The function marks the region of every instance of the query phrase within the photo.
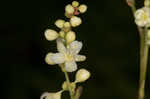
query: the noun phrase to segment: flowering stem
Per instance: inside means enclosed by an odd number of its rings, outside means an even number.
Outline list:
[[[144,99],[145,87],[146,73],[147,69],[148,57],[149,48],[147,44],[146,45],[147,35],[147,28],[144,29],[138,26],[137,27],[139,32],[140,40],[140,75],[139,86],[138,95],[138,99]],[[132,5],[131,7],[133,14],[133,16],[136,10],[135,5]]]
[[[62,65],[61,66],[63,72],[64,72],[67,84],[69,91],[69,92],[71,99],[75,99],[74,98],[71,86],[68,74],[64,68],[64,64]]]

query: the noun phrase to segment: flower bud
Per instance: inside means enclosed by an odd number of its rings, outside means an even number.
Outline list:
[[[65,90],[69,90],[67,86],[68,86],[66,80],[62,85],[62,89]],[[76,84],[75,84],[73,81],[70,85],[73,92],[76,87]]]
[[[90,76],[90,72],[85,69],[82,69],[78,70],[76,74],[76,78],[75,82],[77,83],[78,82],[83,82],[87,80]]]
[[[70,22],[72,26],[72,27],[76,27],[80,25],[82,22],[81,18],[77,17],[78,16],[73,16],[70,20]]]
[[[73,14],[69,14],[66,12],[65,11],[65,15],[67,18],[71,18]]]
[[[144,5],[146,7],[150,7],[150,0],[145,0]]]
[[[68,44],[74,41],[76,37],[75,32],[71,31],[69,31],[66,35],[66,40],[67,44]]]
[[[70,28],[71,26],[69,22],[65,22],[64,24],[64,28]]]
[[[73,7],[78,7],[79,6],[79,2],[77,1],[73,1],[72,4]]]
[[[59,33],[60,37],[64,38],[65,36],[65,32],[64,31],[60,31]]]
[[[74,12],[74,7],[72,5],[68,4],[65,8],[66,13],[71,14],[75,13]]]
[[[54,54],[52,53],[48,53],[45,58],[45,62],[50,65],[54,65],[55,64],[51,59],[50,57],[52,57],[50,56]]]
[[[55,22],[55,25],[59,28],[63,28],[65,22],[66,21],[59,19]]]
[[[50,41],[54,40],[59,36],[57,32],[56,31],[51,29],[47,29],[45,32],[45,36],[48,41]]]
[[[79,6],[79,9],[80,13],[85,13],[87,10],[87,6],[83,4]]]

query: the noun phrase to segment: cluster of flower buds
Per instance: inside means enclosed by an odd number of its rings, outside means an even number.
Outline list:
[[[55,25],[61,30],[58,32],[52,29],[47,29],[44,34],[46,39],[49,41],[51,41],[56,40],[58,53],[54,53],[50,52],[46,55],[45,59],[46,63],[50,65],[54,65],[58,64],[61,68],[63,72],[64,69],[66,72],[73,72],[77,70],[77,64],[76,62],[84,61],[86,58],[87,57],[83,55],[79,55],[79,53],[83,45],[82,42],[76,40],[76,33],[73,31],[72,30],[73,27],[75,27],[79,26],[82,22],[81,18],[76,15],[78,15],[81,13],[82,13],[86,12],[87,8],[87,6],[83,4],[80,5],[79,2],[75,1],[73,1],[72,4],[68,4],[65,8],[65,15],[68,19],[67,21],[60,19],[56,20]],[[75,81],[70,83],[71,88],[72,92],[74,92],[76,88],[76,83],[83,82],[87,80],[90,76],[90,72],[85,69],[81,69],[79,70],[78,70],[75,77]],[[58,92],[54,93],[47,93],[49,92],[44,93],[41,97],[41,99],[61,99],[61,94],[62,92],[67,90],[69,91],[67,82],[65,81],[62,85],[62,90]],[[63,64],[63,68],[62,66]]]
[[[52,40],[56,40],[57,44],[57,47],[58,53],[53,53],[51,52],[47,54],[45,60],[49,65],[62,64],[64,63],[65,64],[65,68],[67,72],[72,72],[77,70],[77,66],[76,62],[84,61],[87,58],[83,55],[80,55],[78,54],[82,47],[82,42],[76,41],[76,34],[73,30],[72,32],[72,27],[74,27],[78,26],[82,23],[81,18],[76,16],[78,12],[78,16],[80,13],[84,13],[87,9],[87,6],[83,4],[79,5],[79,2],[75,1],[73,1],[72,4],[73,5],[69,4],[65,7],[65,13],[70,16],[69,19],[69,21],[64,21],[66,20],[60,19],[56,20],[55,25],[61,30],[58,32],[56,31],[51,29],[47,29],[45,32],[45,36],[47,40],[52,41]]]
[[[134,15],[135,17],[135,22],[138,26],[143,27],[149,27],[150,25],[150,0],[145,0],[144,5],[145,6],[137,10],[136,11]]]

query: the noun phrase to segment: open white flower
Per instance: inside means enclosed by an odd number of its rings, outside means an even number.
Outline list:
[[[147,25],[150,24],[150,8],[148,7],[144,7],[140,9],[138,9],[135,13],[135,22],[138,26],[142,26],[142,27]]]
[[[56,53],[51,55],[47,55],[49,60],[52,62],[50,63],[60,64],[64,63],[65,65],[65,70],[68,72],[72,72],[77,70],[77,66],[76,62],[83,61],[87,58],[83,55],[80,55],[78,54],[82,47],[82,43],[78,41],[73,41],[72,44],[71,42],[67,48],[65,47],[61,39],[59,37],[57,40],[57,48],[59,52],[60,53]]]
[[[55,93],[50,93],[46,92],[41,95],[40,99],[61,99],[61,93],[64,91],[60,91]]]

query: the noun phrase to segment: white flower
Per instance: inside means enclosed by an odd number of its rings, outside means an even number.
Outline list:
[[[85,13],[87,10],[87,6],[83,4],[79,6],[79,9],[80,13]]]
[[[74,12],[74,8],[71,4],[67,4],[69,5],[66,5],[65,9],[66,13],[71,14],[75,13]]]
[[[56,39],[59,35],[56,31],[51,29],[47,29],[45,32],[45,36],[47,40],[51,41]]]
[[[63,28],[65,21],[61,19],[58,19],[55,23],[55,25],[59,28]]]
[[[85,69],[82,69],[78,70],[76,74],[76,78],[75,82],[77,83],[78,82],[83,82],[87,80],[90,76],[90,72]]]
[[[138,9],[135,13],[135,22],[137,25],[142,27],[147,25],[150,24],[150,8],[146,7],[142,7],[144,8]]]
[[[40,99],[61,99],[61,93],[64,91],[60,91],[55,93],[50,93],[46,92],[41,95]]]
[[[82,43],[78,41],[73,41],[72,44],[71,42],[67,48],[65,47],[61,39],[59,37],[57,40],[57,48],[59,52],[60,53],[56,53],[49,56],[50,61],[56,64],[60,64],[64,63],[65,65],[65,70],[68,72],[72,72],[77,70],[77,66],[76,62],[83,61],[87,58],[86,57],[82,55],[80,55],[78,54],[82,47]]]
[[[82,22],[81,18],[77,17],[78,16],[73,16],[70,20],[71,25],[74,27],[79,26]]]

